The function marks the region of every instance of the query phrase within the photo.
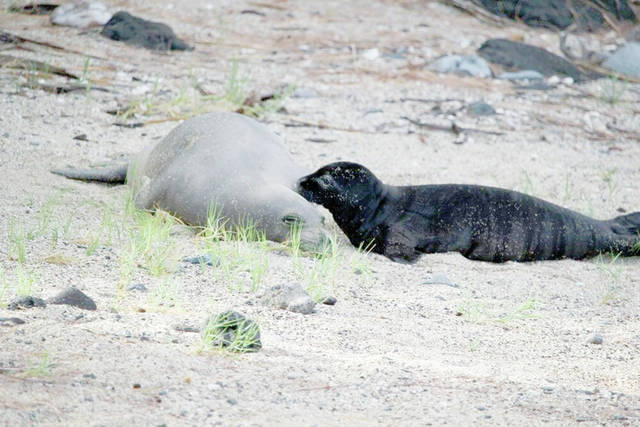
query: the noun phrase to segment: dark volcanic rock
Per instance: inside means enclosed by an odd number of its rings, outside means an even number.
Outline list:
[[[229,310],[219,314],[208,317],[205,322],[201,330],[201,334],[204,340],[214,347],[226,347],[232,351],[241,352],[255,352],[261,349],[261,344],[259,328],[257,324],[243,315],[237,312]]]
[[[26,323],[25,322],[25,321],[19,318],[15,317],[8,318],[2,317],[0,317],[0,326],[13,326]]]
[[[41,308],[46,306],[46,302],[42,299],[36,297],[28,296],[23,296],[18,298],[14,301],[7,305],[7,310],[14,310],[27,309],[35,307],[39,307]]]
[[[156,50],[192,50],[193,48],[189,46],[177,37],[171,28],[165,24],[157,22],[149,21],[134,16],[124,11],[120,11],[113,15],[109,21],[104,26],[101,33],[104,36],[117,41],[122,41],[129,44]]]
[[[586,80],[597,77],[596,75],[587,75],[570,62],[541,48],[505,39],[489,39],[477,51],[479,55],[491,62],[513,70],[532,70],[537,71],[548,77],[554,75],[571,77],[577,82]]]
[[[214,266],[214,260],[211,254],[205,254],[201,255],[198,255],[190,257],[186,257],[181,260],[184,262],[194,264],[204,264],[210,266]],[[218,266],[220,265],[220,259],[216,257],[215,261],[215,265]]]
[[[49,299],[48,304],[68,305],[77,307],[82,309],[89,310],[96,310],[97,307],[94,301],[85,294],[76,288],[72,287],[65,290],[61,292],[57,295]]]
[[[10,6],[9,9],[10,12],[14,12],[27,14],[34,15],[47,15],[52,13],[60,5],[51,3],[36,3],[29,3],[25,5],[21,6]],[[15,3],[16,2],[11,2],[8,4]]]
[[[329,305],[335,305],[337,301],[337,299],[336,298],[332,296],[328,296],[322,300],[322,304]]]
[[[475,116],[482,116],[495,115],[496,113],[495,109],[489,104],[481,100],[469,104],[467,108],[470,113]]]
[[[140,283],[136,283],[138,284],[133,284],[128,287],[127,290],[129,291],[133,291],[133,290],[141,292],[145,292],[147,291],[147,287],[144,284]]]
[[[604,19],[599,7],[594,5],[595,1],[579,0],[481,0],[482,5],[491,12],[497,15],[519,20],[530,26],[563,29],[576,22],[580,29],[591,30],[597,29],[603,25]],[[597,2],[612,16],[618,20],[628,20],[635,21],[636,17],[626,0],[602,0]]]

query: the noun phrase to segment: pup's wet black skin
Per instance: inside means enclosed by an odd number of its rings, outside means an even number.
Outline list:
[[[581,259],[605,252],[631,256],[639,253],[640,211],[608,220],[597,220],[532,196],[499,188],[471,185],[448,184],[444,185],[394,186],[384,184],[368,169],[358,164],[338,161],[298,180],[298,191],[303,197],[328,209],[339,226],[355,246],[374,244],[373,251],[384,255],[395,261],[413,262],[423,253],[457,251],[469,259],[495,262],[547,260],[565,258]]]

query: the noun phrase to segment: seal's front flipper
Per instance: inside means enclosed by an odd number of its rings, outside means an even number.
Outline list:
[[[71,179],[96,182],[100,182],[112,184],[124,184],[126,179],[128,164],[116,164],[116,165],[105,167],[89,169],[74,169],[70,168],[62,169],[53,169],[51,172]]]

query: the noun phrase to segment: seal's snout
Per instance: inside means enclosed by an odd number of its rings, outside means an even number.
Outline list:
[[[303,176],[296,181],[295,187],[297,192],[300,193],[301,193],[303,189],[303,185],[305,182],[307,178],[307,176]]]
[[[301,248],[307,252],[322,253],[325,248],[329,247],[332,243],[332,237],[325,229],[319,229],[315,230],[308,235],[302,236],[301,243]]]
[[[306,200],[313,203],[318,203],[315,196],[314,179],[310,176],[305,176],[301,178],[296,182],[296,192],[302,196]]]

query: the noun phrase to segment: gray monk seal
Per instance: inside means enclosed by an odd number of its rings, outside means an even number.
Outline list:
[[[267,239],[280,242],[288,240],[292,224],[297,222],[302,225],[301,239],[304,248],[313,249],[326,242],[327,234],[323,227],[323,218],[317,208],[295,192],[297,179],[306,172],[293,161],[277,135],[255,120],[239,114],[217,112],[203,115],[187,120],[175,128],[160,142],[145,149],[126,165],[109,168],[87,170],[59,169],[51,172],[73,179],[114,183],[124,183],[126,178],[133,191],[136,208],[148,210],[158,208],[168,211],[192,225],[205,226],[210,205],[214,204],[221,210],[221,214],[236,224],[249,220],[255,222],[256,228],[264,232]]]
[[[620,253],[625,256],[637,255],[639,247],[640,211],[608,220],[596,220],[529,195],[498,188],[473,185],[445,185],[393,186],[384,184],[368,169],[358,164],[346,162],[331,163],[298,181],[298,192],[309,201],[323,205],[331,212],[336,222],[355,246],[373,244],[373,251],[384,255],[395,261],[415,261],[421,253],[457,251],[469,259],[497,262],[543,260],[565,258],[581,259],[602,252]]]

